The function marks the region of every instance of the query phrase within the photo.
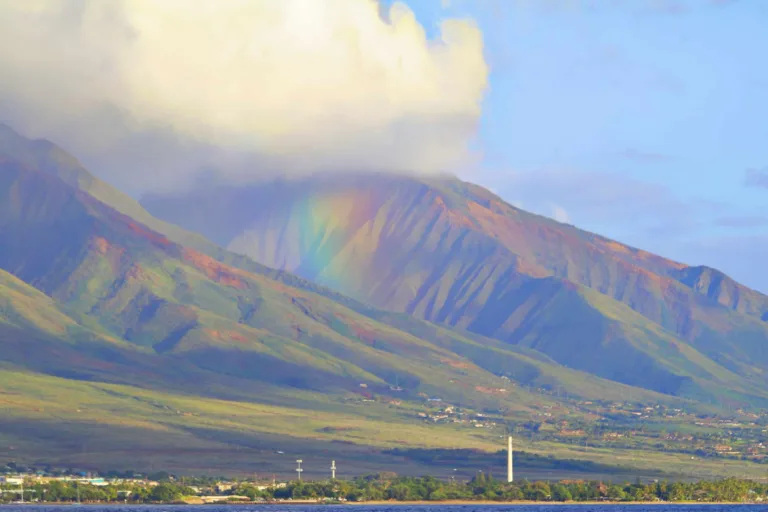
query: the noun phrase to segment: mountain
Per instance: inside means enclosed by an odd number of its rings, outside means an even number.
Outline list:
[[[411,375],[415,360],[425,357],[437,361],[450,355],[420,344],[416,339],[400,340],[401,334],[330,301],[223,264],[196,251],[180,246],[48,175],[8,162],[0,164],[2,179],[0,186],[3,252],[0,257],[2,267],[74,311],[75,315],[96,319],[100,327],[116,337],[158,353],[177,353],[204,366],[226,365],[228,358],[238,357],[237,365],[252,379],[331,391],[335,386],[354,388],[367,380],[373,388],[395,381],[395,373],[401,372],[404,381],[423,381]],[[385,350],[390,345],[404,345],[397,355],[370,348],[376,342]],[[439,375],[447,382],[456,372],[446,365],[447,376]],[[259,372],[247,372],[248,365],[259,368]]]
[[[239,355],[247,346],[255,363],[261,363],[272,372],[247,376],[264,382],[293,382],[327,391],[330,383],[346,377],[346,389],[359,389],[359,382],[366,379],[384,387],[398,383],[409,391],[446,394],[442,386],[409,389],[407,384],[423,382],[424,368],[414,363],[435,361],[448,372],[436,380],[449,381],[457,375],[478,372],[477,385],[498,384],[498,375],[516,373],[521,384],[554,387],[567,383],[573,394],[594,397],[601,380],[562,367],[544,355],[464,332],[449,331],[405,315],[396,315],[364,305],[299,278],[267,268],[219,249],[211,250],[241,265],[233,266],[177,243],[103,202],[133,205],[129,210],[141,219],[153,218],[140,207],[78,166],[78,181],[66,182],[67,172],[60,173],[56,166],[31,165],[8,158],[0,163],[0,221],[0,267],[51,296],[79,320],[131,345],[165,354],[182,353],[208,366],[234,345]],[[25,144],[33,155],[37,145],[56,154],[65,154],[50,143],[38,143],[16,135],[14,145]],[[338,376],[316,371],[325,360]],[[182,239],[199,238],[203,247],[215,247],[197,234]],[[152,219],[149,225],[164,228],[170,224]],[[110,190],[109,195],[93,196],[91,190]],[[248,344],[241,338],[258,339],[260,344]],[[28,162],[41,162],[44,157],[26,158]],[[486,395],[475,393],[482,402]]]
[[[153,217],[134,199],[94,176],[73,156],[57,145],[45,139],[30,139],[21,135],[7,125],[0,123],[0,155],[8,161],[14,161],[28,168],[60,179],[69,186],[82,191],[95,199],[108,205],[118,212],[128,216],[151,229],[163,234],[171,240],[194,248],[219,259],[235,258],[234,260],[263,272],[269,271],[251,261],[228,253],[212,243],[199,234],[191,232]]]
[[[758,362],[747,362],[745,339],[730,340],[734,348],[718,359],[621,302],[588,286],[543,270],[526,271],[528,262],[469,233],[444,235],[460,256],[439,263],[441,238],[430,253],[405,243],[420,223],[407,215],[384,223],[388,235],[370,256],[382,267],[356,277],[387,287],[378,270],[393,271],[408,249],[412,260],[400,276],[390,273],[394,292],[411,285],[429,292],[408,307],[377,307],[360,286],[352,292],[323,278],[324,265],[308,262],[293,269],[336,287],[337,291],[280,269],[273,269],[222,248],[201,236],[154,217],[139,204],[90,174],[74,158],[50,142],[28,140],[5,127],[0,138],[0,424],[0,455],[39,463],[97,469],[123,468],[253,472],[255,466],[289,475],[294,453],[322,468],[331,453],[357,472],[399,468],[402,472],[440,472],[389,448],[468,448],[492,453],[507,427],[520,431],[522,449],[549,457],[544,468],[589,467],[583,461],[599,462],[608,474],[676,471],[700,475],[759,471],[753,463],[692,462],[685,451],[662,452],[651,435],[620,444],[596,436],[602,448],[586,451],[557,429],[599,421],[617,430],[637,428],[628,410],[651,404],[660,411],[684,411],[688,416],[713,414],[711,403],[760,407],[767,399]],[[220,236],[250,223],[256,205],[275,214],[294,207],[266,186],[260,199],[254,190],[242,190],[253,201],[247,209],[209,209],[211,227],[229,213],[234,225],[220,224]],[[734,329],[763,328],[759,318],[737,309],[760,301],[759,294],[732,306],[701,293],[708,317],[733,321]],[[334,259],[323,241],[341,241],[337,228],[317,222],[307,234],[326,233],[313,247],[313,254]],[[361,215],[352,192],[334,221],[360,222]],[[412,188],[413,178],[379,177],[375,188],[398,182],[392,202]],[[364,255],[365,229],[360,228],[358,252],[344,264],[369,264]],[[451,195],[460,182],[439,180],[427,186]],[[457,297],[463,307],[442,318],[436,315]],[[323,221],[322,205],[307,210],[312,220]],[[418,280],[418,268],[433,270],[426,280]],[[457,288],[444,288],[455,269]],[[359,176],[356,186],[362,187],[372,178]],[[313,183],[319,193],[333,184]],[[495,283],[474,284],[479,275]],[[276,458],[276,448],[291,455]],[[275,186],[299,187],[299,181]],[[709,340],[720,349],[721,338]]]
[[[768,298],[737,283],[718,271],[688,266],[516,208],[480,187],[448,177],[423,178],[387,175],[324,175],[298,179],[265,181],[248,187],[221,187],[180,196],[146,197],[142,203],[153,214],[209,237],[214,242],[270,266],[289,271],[376,306],[494,338],[511,345],[534,348],[562,364],[614,380],[670,394],[698,395],[696,378],[728,386],[742,382],[742,399],[763,394],[768,355],[764,348],[768,340]]]
[[[175,458],[163,464],[177,464],[202,446],[211,451],[204,463],[220,460],[213,450],[228,452],[220,443],[237,436],[239,444],[283,443],[320,450],[323,442],[346,441],[340,450],[357,458],[357,467],[373,467],[373,460],[394,465],[395,457],[369,450],[404,446],[493,448],[495,434],[446,426],[425,427],[417,413],[431,396],[473,411],[495,410],[522,419],[555,402],[535,389],[568,389],[571,397],[619,398],[630,393],[642,400],[684,406],[689,403],[621,386],[611,388],[601,379],[563,367],[542,354],[467,333],[453,331],[403,315],[374,309],[297,278],[218,251],[231,259],[262,272],[252,272],[218,261],[195,249],[177,243],[91,195],[88,188],[109,189],[90,175],[68,183],[53,166],[28,165],[5,154],[0,161],[0,372],[4,415],[0,422],[0,453],[22,446],[45,463],[75,461],[94,467],[94,457],[125,468],[139,453],[156,453],[159,444],[146,441],[160,431],[159,443],[174,447]],[[128,444],[132,456],[103,445],[82,448],[82,431]],[[309,414],[317,420],[292,426],[292,419]],[[370,446],[366,455],[358,453],[361,442]]]

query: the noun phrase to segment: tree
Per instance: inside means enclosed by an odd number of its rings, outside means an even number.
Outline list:
[[[254,486],[248,484],[237,487],[235,494],[246,496],[253,502],[256,498],[264,497],[262,492]]]
[[[610,485],[607,491],[607,497],[613,500],[618,501],[625,500],[627,497],[625,492],[621,486],[614,484],[615,485]]]
[[[430,494],[429,499],[433,501],[443,501],[449,499],[447,492],[443,489],[438,489]]]
[[[414,496],[411,487],[405,483],[398,483],[393,485],[387,489],[387,496],[391,499],[399,501],[410,501],[418,498],[418,496]]]
[[[503,500],[508,501],[513,501],[522,500],[525,496],[518,486],[507,486],[503,491],[501,496]]]
[[[552,486],[552,499],[559,502],[570,501],[573,499],[571,494],[568,488],[561,484],[557,484]]]
[[[179,499],[182,495],[180,490],[175,486],[165,483],[161,483],[153,488],[149,496],[151,501],[162,502],[171,502]]]

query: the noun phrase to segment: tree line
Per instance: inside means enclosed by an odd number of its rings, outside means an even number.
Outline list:
[[[283,489],[276,489],[270,493],[276,498],[308,499],[319,498],[342,498],[352,501],[375,501],[384,500],[407,501],[481,500],[486,501],[577,501],[658,501],[749,502],[760,501],[768,496],[768,485],[752,481],[731,478],[717,481],[679,482],[627,483],[608,483],[597,481],[563,481],[557,482],[524,480],[511,483],[503,482],[483,473],[479,473],[470,482],[447,482],[431,477],[403,477],[380,475],[369,475],[349,481],[317,482],[293,482]]]
[[[146,503],[170,503],[195,494],[194,490],[188,487],[174,483],[167,482],[151,487],[138,484],[126,484],[98,486],[79,482],[55,480],[47,482],[36,482],[23,486],[23,497],[25,501],[34,502],[53,502],[57,503],[68,502],[108,503],[113,502]],[[0,485],[0,503],[18,501],[22,499],[22,487],[15,485]]]
[[[251,483],[240,482],[224,494],[232,496],[246,496],[253,501],[291,500],[406,501],[442,501],[447,500],[488,501],[534,501],[581,502],[585,501],[746,502],[759,502],[768,497],[768,484],[732,478],[715,481],[632,483],[608,483],[597,481],[520,481],[511,483],[503,482],[481,472],[469,482],[444,481],[431,477],[406,477],[385,473],[358,477],[352,480],[306,481],[294,481],[281,488],[260,489]],[[101,486],[63,481],[52,481],[45,483],[36,483],[25,488],[24,494],[26,501],[53,502],[81,502],[173,503],[195,494],[194,490],[177,482],[164,482],[152,487],[135,484],[125,484]],[[4,486],[0,502],[16,501],[20,499],[20,489]]]

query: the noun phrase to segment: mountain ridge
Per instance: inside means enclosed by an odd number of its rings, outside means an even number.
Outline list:
[[[210,233],[218,245],[233,247],[242,251],[246,249],[244,241],[237,238],[247,231],[248,223],[254,220],[237,212],[248,212],[249,204],[267,204],[269,215],[285,213],[291,206],[285,202],[295,196],[306,205],[313,199],[301,195],[316,191],[321,202],[329,190],[340,196],[347,195],[346,211],[376,210],[385,203],[385,198],[375,198],[376,187],[386,187],[388,183],[396,182],[390,189],[396,191],[413,181],[418,189],[411,192],[409,198],[413,203],[425,198],[432,211],[424,207],[420,212],[438,213],[436,221],[474,227],[473,231],[482,233],[489,239],[506,237],[501,246],[508,249],[527,243],[531,236],[541,234],[545,241],[548,236],[563,239],[583,238],[588,242],[592,251],[611,255],[615,267],[639,274],[638,278],[650,277],[643,270],[661,273],[661,277],[683,282],[691,267],[606,238],[548,218],[525,212],[505,203],[497,196],[477,186],[454,179],[430,179],[370,174],[366,176],[335,175],[282,181],[277,180],[254,186],[201,191],[187,195],[163,196],[145,196],[141,203],[162,216],[172,217],[175,222],[195,225],[197,232]],[[528,261],[532,272],[560,275],[591,287],[599,288],[603,277],[598,274],[578,276],[561,261],[544,262],[547,269],[541,269],[542,262]],[[488,219],[497,216],[499,212],[535,220],[541,224],[534,227],[535,234],[508,221],[511,226],[494,226]],[[768,311],[768,297],[752,290],[748,295],[749,302],[757,302],[749,312]],[[264,254],[265,248],[261,247],[257,260],[272,259],[278,269],[296,266],[295,262],[288,262],[284,256]],[[355,185],[370,178],[371,183],[362,193],[358,203],[353,203],[349,196],[357,191]],[[743,291],[748,289],[723,274],[723,283]],[[530,249],[510,251],[511,255],[525,258],[530,255]],[[215,220],[200,213],[217,210],[223,221]],[[471,198],[464,203],[470,206],[452,209],[448,206],[462,203],[461,193]],[[188,204],[219,205],[201,208],[195,213]],[[522,242],[511,239],[509,230],[521,235]],[[328,193],[328,203],[338,198]],[[443,193],[446,189],[451,193],[448,201]],[[220,197],[228,197],[229,204],[221,202]],[[456,196],[454,189],[459,189],[460,195]]]
[[[768,340],[768,325],[764,321],[768,298],[721,275],[712,282],[709,271],[687,266],[515,208],[477,186],[453,180],[374,175],[370,176],[323,176],[215,190],[186,196],[146,199],[143,203],[154,213],[210,236],[219,236],[216,241],[267,265],[293,272],[374,305],[514,343],[524,339],[518,331],[547,293],[582,286],[628,307],[703,354],[720,362],[731,372],[754,376],[764,384],[763,369],[767,363],[762,347]],[[574,318],[570,337],[600,332],[597,327],[584,334]],[[567,341],[551,348],[550,355],[569,352]],[[609,364],[624,364],[618,356]],[[646,375],[646,386],[654,381]]]

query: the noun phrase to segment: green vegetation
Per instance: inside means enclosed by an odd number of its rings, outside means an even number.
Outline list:
[[[270,390],[270,397],[284,405],[225,400],[157,391],[122,385],[80,381],[6,370],[0,374],[0,404],[4,413],[0,421],[0,447],[12,447],[12,452],[0,448],[0,456],[11,457],[29,465],[41,461],[56,467],[76,467],[84,470],[168,468],[185,473],[215,470],[221,474],[246,474],[263,465],[282,475],[292,473],[294,457],[324,461],[331,452],[353,473],[385,468],[413,474],[428,472],[438,475],[450,474],[457,467],[463,475],[477,468],[504,467],[504,455],[498,452],[506,418],[485,415],[477,421],[475,412],[461,408],[457,414],[445,414],[446,405],[430,406],[429,402],[395,405],[384,402],[329,397],[319,393]],[[527,422],[516,427],[517,465],[521,474],[535,478],[595,475],[712,478],[721,475],[749,475],[756,479],[765,476],[764,466],[744,459],[714,450],[723,440],[706,437],[708,431],[726,436],[723,426],[699,427],[698,436],[712,452],[691,455],[685,450],[662,450],[654,445],[670,434],[648,428],[645,433],[637,431],[624,445],[612,439],[610,427],[588,439],[589,447],[551,429],[552,424]],[[440,417],[467,417],[463,423],[447,422]],[[476,424],[499,422],[496,427],[476,428]],[[275,454],[290,447],[291,455]],[[760,428],[754,428],[751,435],[761,436]],[[746,439],[746,430],[738,434]]]
[[[378,501],[383,500],[406,501],[438,501],[455,500],[563,502],[603,501],[734,502],[751,502],[762,501],[768,498],[768,485],[747,480],[729,479],[711,482],[707,481],[692,483],[670,482],[608,484],[597,481],[572,481],[552,482],[544,481],[503,483],[481,472],[467,483],[441,481],[430,477],[421,478],[374,475],[358,478],[350,482],[337,481],[327,482],[293,482],[284,489],[274,490],[272,494],[277,498],[309,499],[316,498],[331,498],[355,501]]]
[[[136,503],[171,503],[194,500],[194,496],[202,492],[220,496],[221,501],[246,500],[253,502],[276,501],[347,501],[356,502],[379,501],[485,501],[508,502],[522,501],[543,502],[711,502],[757,503],[768,499],[768,485],[748,480],[730,479],[690,483],[658,481],[651,483],[606,483],[599,481],[522,481],[511,483],[503,483],[479,471],[469,482],[444,481],[431,477],[400,477],[394,474],[380,473],[358,477],[352,480],[308,481],[294,481],[282,486],[256,485],[251,482],[237,482],[225,485],[226,491],[216,493],[216,486],[198,488],[174,481],[153,482],[152,486],[145,482],[130,481],[124,482],[116,481],[99,486],[64,480],[42,481],[30,481],[24,492],[27,501],[40,502],[75,502],[100,503],[113,502]],[[18,500],[22,497],[20,486],[1,486],[0,503]]]
[[[80,483],[76,481],[66,481],[56,480],[45,483],[32,481],[30,486],[24,488],[24,499],[29,502],[50,503],[74,502],[97,503],[119,502],[124,503],[171,503],[179,501],[185,496],[190,496],[194,494],[193,490],[187,487],[168,483],[161,483],[152,487],[139,483],[114,484],[101,486]],[[0,485],[0,490],[4,491],[0,497],[0,503],[21,500],[22,492],[20,486]]]

